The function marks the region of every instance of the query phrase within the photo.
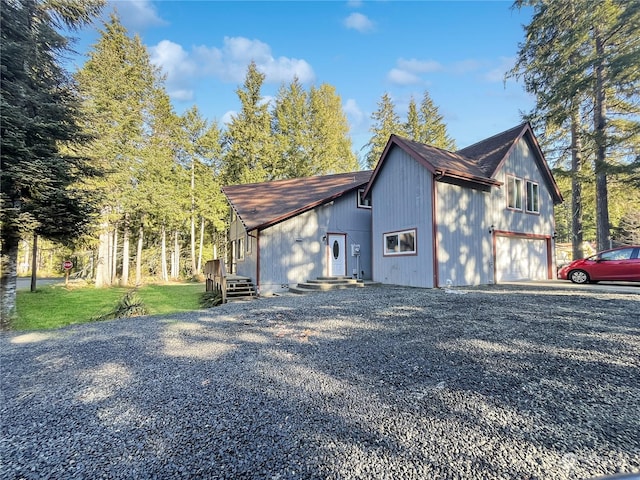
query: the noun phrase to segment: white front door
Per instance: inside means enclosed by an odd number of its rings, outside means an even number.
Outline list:
[[[329,234],[328,237],[329,271],[329,276],[346,276],[346,235],[342,234]]]

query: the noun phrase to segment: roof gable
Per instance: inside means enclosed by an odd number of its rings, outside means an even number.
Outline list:
[[[448,179],[461,180],[485,186],[500,185],[495,176],[515,147],[520,139],[527,137],[533,147],[537,164],[546,180],[555,203],[559,203],[563,200],[559,190],[529,123],[526,122],[455,152],[451,152],[394,135],[391,135],[389,140],[373,173],[364,195],[368,195],[390,151],[395,147],[399,147],[440,179]]]
[[[357,188],[367,184],[371,176],[371,171],[361,171],[348,173],[281,180],[260,183],[224,186],[222,191],[238,215],[247,231],[266,228],[335,199]]]

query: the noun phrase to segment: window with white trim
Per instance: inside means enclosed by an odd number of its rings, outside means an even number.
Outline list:
[[[383,235],[384,239],[384,255],[412,255],[416,254],[416,229],[386,233]]]
[[[530,213],[539,213],[539,187],[537,183],[529,181],[526,181],[526,211]]]
[[[371,207],[371,199],[370,197],[366,197],[365,199],[364,195],[365,189],[359,189],[357,198],[358,200],[357,207],[360,208],[366,208],[370,209]]]
[[[522,197],[522,180],[523,179],[511,176],[507,176],[507,207],[511,209],[522,210],[523,206]]]

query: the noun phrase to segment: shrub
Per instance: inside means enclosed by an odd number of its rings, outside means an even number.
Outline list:
[[[104,320],[120,318],[127,318],[145,315],[148,313],[147,309],[144,304],[144,303],[135,290],[130,290],[119,300],[113,309],[105,314],[98,316],[95,320]]]
[[[217,291],[209,291],[203,293],[200,298],[200,308],[211,308],[222,304],[222,296],[221,292]]]

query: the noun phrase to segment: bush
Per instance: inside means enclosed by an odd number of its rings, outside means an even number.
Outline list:
[[[222,304],[222,296],[221,292],[217,291],[208,291],[210,292],[205,292],[201,295],[200,300],[200,308],[211,308]]]
[[[130,290],[120,299],[112,310],[96,318],[96,320],[106,320],[120,318],[128,318],[145,315],[148,313],[147,309],[144,304],[144,303],[135,290]]]

